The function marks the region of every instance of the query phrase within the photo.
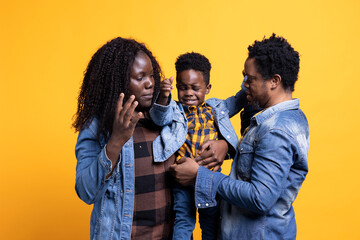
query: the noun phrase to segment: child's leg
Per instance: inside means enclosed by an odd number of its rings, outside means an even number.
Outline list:
[[[217,204],[217,206],[209,208],[198,208],[200,226],[202,231],[202,240],[208,240],[217,239],[219,224],[219,204]]]
[[[173,188],[174,200],[174,205],[175,217],[173,237],[174,240],[182,239],[187,240],[191,239],[193,230],[194,230],[196,218],[196,210],[194,200],[194,186],[187,187],[183,187],[178,185]]]

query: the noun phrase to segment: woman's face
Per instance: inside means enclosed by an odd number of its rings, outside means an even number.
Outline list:
[[[142,51],[140,51],[136,54],[134,62],[131,67],[130,76],[130,80],[129,84],[128,89],[129,96],[134,94],[136,102],[138,101],[137,111],[142,111],[147,110],[151,107],[154,91],[154,84],[155,86],[152,64],[150,58]]]

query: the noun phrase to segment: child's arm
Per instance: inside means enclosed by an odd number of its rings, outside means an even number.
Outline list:
[[[234,96],[232,96],[224,100],[226,107],[229,111],[229,116],[230,118],[237,114],[239,112],[247,105],[248,101],[246,98],[246,89],[244,86],[244,82],[246,81],[247,77],[245,76],[242,83],[241,88],[241,90]]]
[[[161,126],[165,126],[170,124],[173,122],[174,112],[174,108],[176,108],[176,103],[171,97],[171,89],[173,89],[172,83],[173,79],[173,77],[171,77],[171,78],[163,80],[160,84],[160,92],[155,102],[151,108],[149,112],[151,118],[156,125]]]
[[[170,78],[163,80],[160,84],[160,92],[158,97],[156,101],[156,103],[157,103],[164,106],[168,105],[169,101],[169,97],[172,89],[174,88],[172,84],[172,83],[174,79],[175,78],[171,77]]]

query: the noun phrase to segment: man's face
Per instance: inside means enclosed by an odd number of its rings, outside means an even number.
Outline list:
[[[185,70],[179,73],[176,86],[178,91],[179,102],[185,105],[192,106],[198,106],[205,101],[205,97],[209,92],[211,88],[211,84],[207,85],[204,80],[203,75],[200,71],[192,70],[194,69],[188,69],[190,70]]]
[[[247,89],[246,91],[247,95],[247,99],[254,105],[263,108],[270,107],[268,106],[270,98],[269,96],[270,88],[270,81],[264,79],[261,74],[257,71],[255,59],[253,58],[248,58],[245,63],[245,67],[243,71],[243,75],[248,77],[246,81],[245,81],[244,85]]]
[[[134,62],[131,67],[130,76],[130,80],[128,88],[128,95],[135,95],[135,100],[139,103],[137,107],[137,111],[146,110],[151,107],[153,97],[154,89],[154,84],[153,69],[152,64],[150,59],[143,51],[139,51],[136,55]]]

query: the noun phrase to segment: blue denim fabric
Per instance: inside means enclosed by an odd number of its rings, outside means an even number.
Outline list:
[[[220,239],[296,239],[296,224],[294,210],[292,205],[307,174],[308,170],[309,128],[307,120],[304,114],[299,108],[299,100],[295,99],[274,105],[251,119],[249,131],[245,136],[239,147],[233,162],[230,176],[226,176],[218,172],[212,172],[203,167],[199,167],[195,187],[195,201],[198,207],[214,206],[216,202],[215,195],[219,194],[223,200],[221,208],[221,220]]]
[[[175,148],[180,148],[184,143],[186,139],[188,122],[181,103],[178,103],[171,99],[169,105],[165,106],[154,104],[150,111],[150,115],[156,125],[163,126],[163,133],[170,133],[163,137]],[[213,116],[220,133],[235,151],[238,144],[238,138],[229,119],[240,111],[247,103],[245,90],[241,90],[236,95],[224,100],[213,98],[207,100],[206,102],[212,109]],[[174,208],[176,216],[174,226],[174,230],[173,239],[190,239],[195,225],[196,209],[194,201],[194,187],[179,187],[173,189],[174,195]],[[218,224],[218,208],[215,204],[212,208],[199,210],[199,219],[202,232],[202,239],[206,240],[211,239],[216,239]]]
[[[112,168],[112,162],[106,157],[105,147],[108,139],[101,135],[98,140],[96,136],[99,121],[95,118],[88,127],[79,132],[75,150],[77,160],[76,173],[76,183],[75,188],[78,195],[82,200],[88,204],[93,204],[93,210],[91,215],[90,232],[91,239],[131,239],[131,232],[134,203],[134,157],[133,140],[131,137],[121,150],[121,158],[118,162],[111,176],[105,180],[106,175],[110,173]],[[159,135],[155,140],[153,145],[154,153],[154,159],[161,161],[165,161],[164,154],[158,155],[165,148],[161,143],[162,141]],[[173,149],[167,152],[171,155],[174,154],[177,149]]]

